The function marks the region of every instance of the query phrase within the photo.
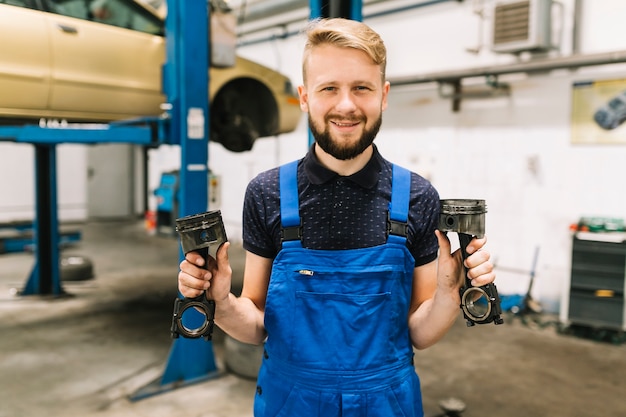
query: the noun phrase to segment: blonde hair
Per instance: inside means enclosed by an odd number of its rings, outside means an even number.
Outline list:
[[[316,47],[322,45],[330,45],[342,48],[351,48],[363,51],[371,58],[374,63],[380,66],[381,76],[383,81],[385,80],[386,64],[386,49],[383,41],[379,34],[374,31],[368,26],[361,22],[342,18],[331,18],[329,19],[318,19],[310,21],[305,30],[307,40],[304,48],[303,59],[303,79],[306,83],[306,62],[311,51]]]

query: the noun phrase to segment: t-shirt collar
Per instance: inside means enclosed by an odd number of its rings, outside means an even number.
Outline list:
[[[366,165],[359,171],[351,175],[342,177],[351,181],[364,188],[369,189],[373,188],[378,181],[381,165],[381,156],[374,144],[372,156]],[[313,144],[304,158],[303,165],[305,172],[310,182],[317,185],[325,183],[339,177],[339,174],[323,166],[315,156],[314,149],[315,144]]]

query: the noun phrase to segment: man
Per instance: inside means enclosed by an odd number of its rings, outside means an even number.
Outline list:
[[[230,293],[231,275],[226,242],[206,266],[198,254],[188,254],[179,274],[179,289],[185,297],[194,297],[205,291],[216,304],[215,322],[229,335],[246,343],[266,343],[255,399],[255,416],[423,416],[419,381],[413,365],[413,348],[424,349],[441,339],[459,315],[459,290],[464,274],[460,251],[450,254],[450,242],[436,229],[439,213],[439,197],[432,185],[419,175],[393,166],[379,154],[373,142],[380,126],[390,86],[385,80],[386,50],[378,34],[360,22],[341,19],[318,20],[309,26],[303,60],[303,85],[299,87],[301,109],[307,113],[315,143],[303,160],[259,174],[248,186],[244,205],[243,236],[246,257],[243,292],[238,298]],[[488,252],[481,250],[486,239],[474,239],[467,248],[470,255],[465,262],[473,285],[485,285],[495,279]]]

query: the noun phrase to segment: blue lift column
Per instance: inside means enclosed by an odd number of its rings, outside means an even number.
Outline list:
[[[362,0],[310,0],[310,19],[323,18],[333,18],[337,17],[360,21],[362,21]]]
[[[310,10],[309,18],[312,20],[320,18],[332,18],[339,17],[353,20],[362,21],[362,0],[310,0],[309,4]],[[311,132],[309,130],[309,147],[315,142]]]
[[[35,264],[21,295],[51,295],[58,296],[64,294],[60,279],[59,250],[59,233],[57,213],[57,201],[56,144],[35,144],[35,188],[36,192],[34,229],[35,233],[34,240]]]
[[[171,106],[170,113],[170,142],[179,144],[181,148],[181,156],[179,198],[179,217],[206,212],[208,208],[208,142],[209,126],[208,89],[209,49],[208,32],[209,12],[206,0],[167,0],[168,13],[166,20],[166,45],[167,55],[163,73],[164,91]],[[174,339],[165,370],[161,378],[137,392],[131,398],[135,400],[169,390],[219,376],[214,358],[212,343],[202,338],[194,339],[180,337]],[[203,315],[191,308],[185,314],[185,325],[191,328],[200,327],[204,320]],[[181,249],[180,255],[181,261],[184,255]]]

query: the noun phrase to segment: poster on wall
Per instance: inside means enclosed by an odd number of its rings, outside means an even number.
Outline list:
[[[626,79],[616,79],[612,80],[582,81],[573,83],[572,106],[572,143],[579,144],[626,144]]]

